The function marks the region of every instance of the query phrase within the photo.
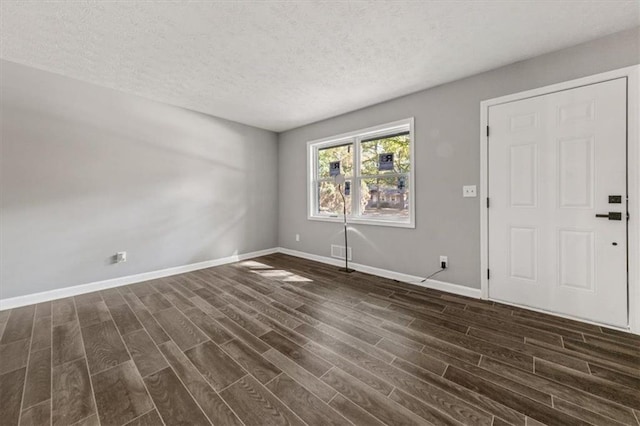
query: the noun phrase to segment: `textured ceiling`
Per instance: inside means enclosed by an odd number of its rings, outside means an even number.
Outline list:
[[[15,1],[1,0],[0,58],[270,130],[282,131],[558,49],[640,25],[640,1],[537,0],[533,1],[370,1],[346,2],[284,1],[166,2]]]

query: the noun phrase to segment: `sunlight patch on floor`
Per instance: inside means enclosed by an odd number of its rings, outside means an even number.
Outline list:
[[[313,280],[306,278],[285,270],[277,270],[271,269],[269,270],[252,270],[251,272],[255,273],[259,275],[267,278],[271,278],[288,282],[312,282]]]

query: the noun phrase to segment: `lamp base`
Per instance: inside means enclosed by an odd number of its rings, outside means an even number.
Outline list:
[[[340,268],[339,271],[347,273],[351,273],[356,272],[354,269],[348,268]]]

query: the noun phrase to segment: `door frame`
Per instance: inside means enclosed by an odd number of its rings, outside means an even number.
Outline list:
[[[621,329],[640,335],[640,169],[640,130],[638,117],[640,117],[640,65],[627,67],[555,84],[482,101],[480,105],[481,120],[480,135],[480,201],[481,251],[481,299],[489,299],[489,280],[488,276],[489,260],[489,231],[488,227],[489,211],[486,200],[489,193],[488,183],[488,139],[487,132],[489,107],[575,88],[620,78],[627,78],[627,138],[628,210],[630,217],[628,224],[628,296],[627,300],[628,318],[627,327]],[[546,311],[555,315],[570,318],[570,316]]]

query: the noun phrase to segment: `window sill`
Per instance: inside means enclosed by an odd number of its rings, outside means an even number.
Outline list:
[[[379,220],[359,218],[347,218],[347,224],[352,225],[365,225],[380,226],[402,228],[406,228],[415,229],[415,224],[410,221],[405,221]],[[343,216],[308,216],[308,220],[324,222],[343,223]]]

